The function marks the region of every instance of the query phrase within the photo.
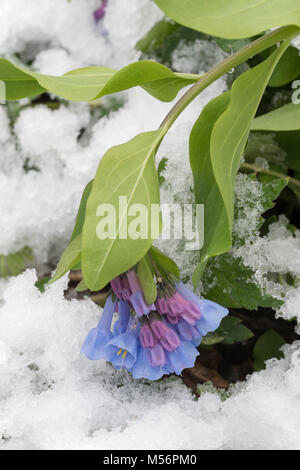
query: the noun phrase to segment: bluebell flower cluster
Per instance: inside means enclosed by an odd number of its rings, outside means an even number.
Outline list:
[[[81,353],[91,360],[103,359],[109,362],[117,369],[124,368],[131,372],[135,379],[157,380],[163,376],[174,373],[180,375],[183,369],[193,367],[199,352],[197,348],[201,342],[203,336],[217,329],[221,321],[228,313],[227,309],[211,301],[198,297],[187,286],[171,277],[166,279],[158,278],[158,293],[156,301],[150,305],[146,303],[144,293],[135,270],[132,269],[111,281],[111,291],[107,299],[98,325],[89,332],[83,344]]]

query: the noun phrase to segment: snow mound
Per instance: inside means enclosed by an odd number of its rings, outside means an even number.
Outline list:
[[[252,269],[254,273],[253,281],[272,296],[283,301],[283,305],[277,309],[276,315],[288,320],[296,318],[298,322],[296,329],[298,334],[300,330],[299,326],[300,318],[300,289],[298,281],[300,277],[300,230],[290,231],[289,222],[285,215],[281,215],[278,220],[269,226],[269,231],[266,236],[262,236],[253,229],[261,213],[260,190],[260,183],[247,179],[241,174],[237,179],[237,190],[236,194],[237,208],[240,204],[243,209],[234,224],[234,234],[244,235],[245,239],[245,244],[234,244],[231,254],[236,257],[241,257],[244,264]],[[286,274],[295,277],[295,282],[291,284],[283,279]],[[280,283],[273,281],[279,274],[282,278]]]
[[[37,70],[44,73],[64,73],[67,66],[71,68],[90,65],[105,65],[109,63],[111,67],[121,67],[139,57],[134,47],[136,43],[163,15],[154,2],[147,0],[110,0],[106,10],[106,17],[96,25],[93,13],[101,4],[100,0],[48,0],[44,2],[37,0],[27,0],[25,9],[23,0],[2,0],[1,5],[0,34],[0,55],[9,57],[17,52],[24,61],[36,60],[34,65]]]
[[[0,392],[1,421],[0,428],[0,448],[5,449],[224,449],[300,449],[299,436],[300,412],[298,404],[300,396],[300,342],[285,348],[285,359],[269,361],[267,370],[252,375],[245,383],[235,386],[231,392],[231,397],[224,402],[217,393],[205,393],[196,401],[179,378],[163,380],[159,382],[134,381],[126,371],[116,372],[102,361],[91,362],[78,353],[86,332],[95,325],[101,310],[89,299],[67,301],[63,296],[66,279],[61,280],[41,294],[34,286],[36,276],[34,270],[27,270],[24,274],[10,280],[4,291],[4,303],[0,309],[0,371],[1,375]]]

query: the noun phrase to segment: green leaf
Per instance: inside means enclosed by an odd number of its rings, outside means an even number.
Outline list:
[[[56,270],[54,274],[48,284],[51,284],[60,278],[68,272],[68,271],[76,266],[80,260],[81,254],[81,246],[82,238],[81,234],[75,238],[71,241],[63,253],[61,257]]]
[[[261,183],[263,192],[263,194],[260,201],[264,212],[274,207],[274,202],[280,194],[284,188],[288,185],[289,181],[289,180],[288,176],[287,178],[274,178],[272,181],[268,182],[263,182]],[[260,228],[261,224],[260,226],[257,228]]]
[[[35,287],[37,287],[41,293],[45,292],[45,288],[46,284],[50,281],[51,278],[47,276],[40,279],[35,283]]]
[[[83,278],[76,287],[76,291],[78,292],[82,292],[88,290],[88,288]]]
[[[39,84],[49,91],[67,100],[76,101],[90,101],[95,99],[95,97],[108,81],[113,77],[116,72],[114,69],[103,67],[86,67],[84,68],[80,68],[69,72],[62,76],[56,76],[44,75],[27,70],[32,76],[36,78]]]
[[[101,289],[113,278],[124,272],[141,260],[151,246],[153,241],[151,237],[153,232],[158,236],[161,228],[151,223],[151,204],[159,204],[159,187],[154,158],[156,150],[164,134],[160,130],[140,134],[128,142],[111,148],[104,156],[99,165],[90,196],[87,201],[86,214],[83,230],[82,268],[85,281],[91,291],[96,291]],[[134,239],[127,235],[127,224],[128,212],[127,208],[135,204],[143,204],[148,212],[147,217],[141,217],[144,223],[148,222],[147,237]],[[100,222],[97,210],[101,204],[109,204],[110,215],[103,219],[104,213]],[[103,229],[109,225],[112,233],[105,238],[100,228],[101,223]],[[127,197],[127,207],[119,205],[119,196]],[[130,226],[136,221],[132,220],[128,224],[128,231],[134,227]],[[114,210],[116,217],[116,227],[113,226]],[[106,239],[100,239],[97,234],[97,227],[99,235]]]
[[[125,90],[137,86],[141,86],[149,93],[159,100],[167,102],[173,100],[182,88],[193,83],[199,79],[199,76],[195,76],[186,74],[175,73],[163,65],[153,61],[148,61],[144,60],[130,64],[119,71],[111,78],[101,92],[96,97],[96,99],[100,97]]]
[[[300,105],[290,103],[286,105],[258,117],[253,121],[252,126],[252,130],[277,131],[295,131],[300,129]]]
[[[71,241],[79,235],[82,231],[83,226],[85,218],[87,200],[91,192],[93,183],[94,180],[91,180],[87,185],[84,190],[82,196],[76,219],[75,224],[72,235],[70,241]]]
[[[23,272],[26,267],[26,265],[34,260],[32,253],[32,250],[28,247],[24,247],[23,249],[17,252],[6,255],[0,255],[0,276],[5,278],[11,276],[16,276]]]
[[[13,64],[7,60],[0,58],[0,80],[5,83],[5,87],[6,97],[7,100],[17,100],[25,97],[29,97],[34,96],[43,93],[47,90],[41,86],[34,77],[33,77],[19,67]]]
[[[158,268],[163,268],[164,271],[174,274],[175,277],[178,278],[180,277],[180,271],[176,263],[170,258],[153,245],[150,250],[150,254],[154,261],[158,266]]]
[[[157,297],[157,287],[153,275],[149,260],[146,255],[138,264],[137,273],[144,293],[146,304],[150,305],[154,303]]]
[[[256,370],[260,370],[265,369],[265,362],[270,359],[275,357],[275,358],[279,359],[283,357],[283,353],[279,349],[285,344],[285,340],[275,331],[271,329],[262,335],[257,341],[254,347],[253,353],[254,359],[254,366]]]
[[[207,39],[207,36],[200,32],[181,26],[180,27],[167,36],[165,36],[163,42],[160,47],[155,48],[155,50],[151,52],[152,57],[154,55],[156,61],[161,63],[165,65],[170,68],[172,68],[174,51],[178,49],[179,45],[183,43],[188,44],[194,43],[197,40]]]
[[[49,91],[68,100],[79,101],[89,101],[95,98],[95,97],[103,87],[108,80],[114,75],[115,70],[101,67],[89,67],[77,69],[66,74],[58,77],[40,74],[16,65],[5,59],[0,59],[0,80],[4,81],[6,85],[6,99],[13,100],[36,95],[44,92]]]
[[[300,75],[300,58],[298,49],[293,47],[289,47],[285,52],[281,58],[276,68],[273,73],[268,86],[275,87],[280,87],[289,83],[295,79]]]
[[[209,103],[200,116],[192,131],[190,139],[190,160],[194,178],[195,196],[196,203],[205,205],[204,246],[201,251],[201,261],[193,275],[193,285],[197,286],[209,257],[221,254],[229,250],[231,246],[231,238],[234,209],[234,196],[235,180],[241,157],[244,150],[254,117],[266,86],[275,67],[288,44],[282,44],[267,60],[238,77],[233,84],[230,94],[224,94]]]
[[[209,333],[202,339],[201,344],[203,346],[212,346],[219,343],[223,342],[224,339],[225,338],[216,332],[211,332],[213,333]]]
[[[204,244],[201,251],[201,262],[198,266],[193,276],[193,283],[195,288],[198,284],[208,258],[222,253],[224,249],[224,245],[226,241],[223,236],[224,232],[223,228],[225,224],[225,213],[220,191],[213,173],[210,150],[210,143],[212,131],[215,124],[218,119],[226,109],[229,103],[230,97],[230,93],[228,92],[214,99],[205,107],[193,128],[190,137],[190,163],[193,174],[195,199],[195,204],[204,204]]]
[[[237,78],[232,87],[230,95],[230,103],[226,110],[218,119],[213,129],[211,137],[211,157],[213,172],[221,194],[226,215],[226,222],[224,228],[224,251],[227,251],[231,245],[231,235],[234,210],[234,193],[236,173],[239,167],[241,157],[245,147],[254,117],[267,84],[273,71],[286,48],[288,44],[283,44],[265,61]]]
[[[225,93],[208,104],[201,114],[192,131],[190,139],[190,160],[194,178],[195,198],[196,203],[205,205],[204,236],[204,245],[201,251],[201,260],[194,273],[193,278],[194,287],[196,287],[204,270],[207,261],[209,257],[221,254],[229,250],[231,246],[231,237],[234,207],[234,194],[235,180],[240,161],[250,130],[252,122],[265,88],[274,69],[287,45],[284,44],[277,50],[264,62],[244,73],[235,80],[230,93]]]
[[[215,40],[217,44],[221,49],[230,54],[237,51],[251,43],[251,39],[247,38],[248,39],[240,39],[236,40],[221,38],[216,37]]]
[[[68,100],[75,101],[89,101],[97,99],[103,96],[119,92],[137,86],[142,86],[146,91],[162,101],[172,101],[183,87],[193,83],[200,78],[196,75],[175,73],[163,65],[152,61],[141,61],[130,64],[119,71],[110,68],[100,67],[88,67],[76,69],[61,76],[44,75],[13,64],[5,59],[0,59],[0,80],[4,81],[6,86],[6,97],[9,101],[35,95],[48,91]]]
[[[234,258],[230,253],[226,253],[209,262],[202,280],[203,286],[205,290],[205,297],[228,308],[244,308],[248,310],[255,310],[261,307],[277,308],[283,303],[269,295],[252,281],[254,273],[252,269],[245,266],[240,258]]]
[[[241,319],[231,316],[226,316],[222,321],[220,326],[217,331],[220,336],[224,337],[223,343],[229,345],[239,342],[246,341],[254,336],[254,334],[248,328],[241,324]]]
[[[276,141],[280,144],[280,146],[286,153],[286,162],[289,168],[296,171],[296,172],[300,172],[300,159],[299,155],[300,141],[300,131],[292,131],[288,132],[278,132],[275,137]]]
[[[165,39],[177,30],[181,26],[171,21],[167,18],[163,18],[163,19],[156,23],[148,32],[136,45],[136,49],[140,50],[144,54],[148,53],[162,46]]]
[[[300,26],[300,6],[298,0],[253,0],[232,0],[224,2],[224,0],[154,0],[166,15],[178,23],[207,34],[224,38],[234,39],[247,38],[263,32],[269,29],[287,25],[296,25]]]

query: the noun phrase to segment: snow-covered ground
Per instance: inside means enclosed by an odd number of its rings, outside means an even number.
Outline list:
[[[16,449],[131,449],[140,448],[177,449],[228,449],[299,448],[300,411],[299,407],[300,365],[299,343],[286,348],[286,359],[271,361],[266,371],[253,374],[246,383],[236,386],[230,398],[224,401],[215,393],[205,393],[196,401],[179,378],[151,384],[133,380],[127,372],[116,372],[109,366],[101,362],[91,362],[78,353],[86,332],[96,324],[99,309],[89,300],[79,302],[75,300],[68,301],[63,298],[63,286],[67,280],[60,281],[42,294],[34,287],[35,275],[34,271],[28,271],[10,282],[4,293],[4,304],[0,311],[0,337],[3,342],[0,389],[2,447]]]
[[[37,276],[33,269],[15,278],[0,282],[0,414],[0,449],[129,449],[134,448],[227,449],[300,448],[300,343],[285,348],[285,359],[270,361],[266,371],[254,374],[244,383],[233,387],[230,398],[224,401],[216,392],[209,390],[196,401],[179,378],[151,384],[133,380],[125,371],[117,372],[102,362],[94,363],[79,355],[81,344],[88,330],[96,324],[100,309],[89,300],[65,300],[63,294],[67,279],[62,279],[42,294],[33,286]],[[0,211],[1,215],[0,254],[17,251],[26,245],[32,247],[38,267],[55,262],[70,236],[82,190],[95,173],[100,158],[109,147],[125,141],[142,131],[156,128],[170,108],[171,104],[158,102],[141,89],[135,89],[122,94],[126,104],[116,111],[94,123],[88,104],[62,105],[55,111],[42,104],[32,107],[24,107],[11,127],[6,106],[0,107]],[[0,15],[0,55],[16,61],[16,56],[32,63],[36,70],[46,73],[59,74],[78,66],[99,65],[119,68],[140,57],[134,45],[162,15],[152,0],[110,0],[104,20],[96,25],[92,13],[99,5],[99,0],[27,0],[25,9],[23,0],[2,0]],[[191,177],[188,160],[188,139],[189,131],[204,105],[212,98],[226,89],[225,80],[220,80],[199,97],[182,115],[161,146],[157,161],[166,156],[169,161],[161,194],[164,202],[175,199],[190,202]],[[282,234],[283,221],[274,227],[266,240],[257,239],[252,252],[243,250],[244,261],[255,269],[260,280],[269,262],[275,268],[294,261],[293,272],[299,273],[299,239]],[[196,72],[194,54],[206,54],[201,63],[212,63],[220,60],[220,51],[200,40],[191,51],[183,46],[173,56],[173,68]],[[280,313],[288,319],[298,315],[296,299],[300,305],[300,291],[292,288]],[[192,255],[189,261],[176,245],[169,247],[185,274],[191,273]],[[23,165],[28,162],[40,170],[26,172]],[[84,138],[78,139],[82,128],[87,128]],[[294,254],[287,259],[287,252],[292,249]]]

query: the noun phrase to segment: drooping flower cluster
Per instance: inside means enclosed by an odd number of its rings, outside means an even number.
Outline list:
[[[156,301],[150,305],[146,303],[143,290],[135,270],[132,269],[111,281],[111,292],[106,301],[104,309],[98,325],[90,331],[83,344],[81,353],[86,355],[91,360],[103,359],[110,362],[116,369],[125,368],[130,371],[135,379],[145,378],[151,380],[156,380],[167,374],[174,373],[180,375],[183,369],[193,367],[196,358],[199,354],[197,348],[206,334],[217,329],[223,317],[229,313],[227,309],[211,301],[200,298],[181,282],[177,282],[167,275],[165,279],[158,277],[158,293]],[[113,322],[114,313],[118,320]]]

